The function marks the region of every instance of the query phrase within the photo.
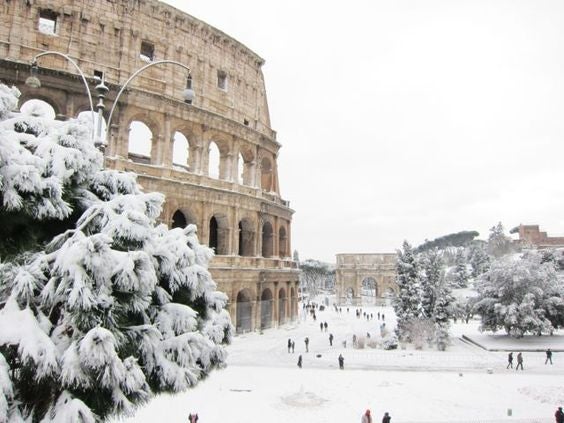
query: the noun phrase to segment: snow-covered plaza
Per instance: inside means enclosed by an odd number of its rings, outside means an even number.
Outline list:
[[[352,349],[352,336],[378,338],[382,321],[377,319],[377,312],[386,314],[386,327],[392,329],[395,324],[392,307],[364,307],[362,311],[375,316],[370,320],[355,317],[355,307],[337,313],[332,306],[317,312],[317,320],[302,312],[300,321],[277,329],[237,336],[229,347],[228,365],[226,369],[213,372],[209,378],[184,394],[158,397],[123,422],[186,422],[190,413],[198,412],[200,423],[249,423],[267,421],[272,423],[303,422],[359,422],[365,409],[371,409],[375,422],[380,422],[385,411],[389,412],[393,422],[553,422],[556,408],[564,404],[564,336],[561,331],[554,336],[532,337],[516,340],[500,335],[494,336],[478,333],[478,321],[455,324],[451,330],[452,342],[446,352],[427,348],[418,352],[409,346],[388,351],[378,348]],[[523,351],[524,370],[506,369],[508,353],[503,350]],[[464,334],[487,348],[501,351],[489,351],[461,340]],[[553,365],[545,364],[545,348],[554,350]],[[289,338],[295,341],[295,353],[288,353],[287,343]],[[345,357],[344,370],[339,370],[338,355]],[[328,331],[320,331],[320,322],[328,322]],[[305,337],[310,338],[309,353],[305,353]],[[303,356],[303,368],[297,368],[298,355]],[[333,347],[329,345],[329,333],[334,335]]]

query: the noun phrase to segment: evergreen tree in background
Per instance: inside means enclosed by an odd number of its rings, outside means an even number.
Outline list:
[[[456,255],[455,262],[454,277],[453,281],[455,287],[462,288],[467,287],[468,284],[469,274],[467,266],[467,262],[464,254],[464,250],[459,250]]]
[[[410,340],[409,327],[409,322],[421,316],[420,289],[420,284],[419,265],[413,252],[411,245],[406,241],[404,241],[402,249],[397,251],[396,274],[396,282],[398,286],[398,294],[394,300],[394,310],[397,317],[397,324],[398,338]]]
[[[444,264],[443,263],[439,251],[436,249],[431,249],[422,254],[420,260],[422,269],[420,281],[421,285],[421,304],[422,316],[426,318],[432,318],[434,314],[435,304],[437,297],[437,290],[442,277]]]
[[[454,299],[451,294],[451,291],[444,278],[441,277],[438,282],[436,290],[436,299],[433,312],[433,318],[435,326],[435,341],[439,350],[444,351],[447,347],[449,343],[449,338],[450,320],[452,316],[452,306]]]
[[[485,247],[481,244],[476,243],[470,247],[468,256],[469,256],[468,260],[471,267],[471,277],[476,278],[489,269],[490,263],[490,258],[487,252]]]
[[[219,291],[206,268],[213,252],[198,242],[194,225],[171,230],[156,223],[165,198],[159,193],[141,193],[133,175],[101,170],[103,158],[91,143],[89,127],[76,120],[62,122],[46,119],[39,110],[31,115],[17,115],[10,112],[17,106],[18,91],[0,84],[0,212],[5,226],[19,225],[33,229],[33,243],[16,231],[8,232],[11,247],[1,251],[3,261],[0,267],[0,421],[21,422],[96,422],[114,414],[131,413],[137,405],[159,392],[179,392],[194,385],[215,367],[224,365],[226,354],[223,344],[230,340],[233,329],[225,306],[228,297]]]
[[[488,250],[489,254],[496,258],[498,258],[510,253],[513,249],[512,246],[512,242],[511,238],[505,235],[503,226],[500,221],[498,224],[490,228],[490,233],[488,239]]]

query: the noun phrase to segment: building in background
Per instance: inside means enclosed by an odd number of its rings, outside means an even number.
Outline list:
[[[564,248],[564,237],[549,237],[546,232],[541,232],[539,225],[526,225],[520,224],[520,225],[510,230],[510,234],[518,234],[519,238],[515,241],[522,246],[532,246],[540,249],[553,248]]]
[[[167,195],[161,221],[171,227],[182,227],[192,223],[197,225],[200,240],[214,249],[216,254],[209,267],[218,288],[229,296],[229,311],[238,332],[275,327],[297,316],[298,271],[291,257],[291,222],[293,211],[280,195],[277,161],[280,145],[271,126],[262,68],[264,60],[245,46],[219,30],[187,14],[156,0],[37,0],[2,2],[0,20],[0,81],[21,89],[20,107],[33,98],[49,103],[58,119],[68,119],[90,110],[85,88],[76,70],[67,60],[52,54],[38,59],[41,88],[28,88],[24,83],[30,72],[30,61],[39,53],[50,50],[67,54],[80,66],[92,88],[98,83],[94,77],[103,78],[110,89],[105,104],[112,104],[119,90],[131,75],[146,64],[167,58],[191,67],[190,77],[182,67],[166,65],[150,67],[130,83],[114,114],[105,152],[105,167],[136,173],[144,191],[158,191]],[[196,98],[185,101],[180,94],[187,88],[193,90]]]

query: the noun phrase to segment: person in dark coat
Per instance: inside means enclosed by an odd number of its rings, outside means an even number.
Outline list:
[[[327,322],[324,322],[323,325],[325,332],[327,331],[328,327],[328,326]]]
[[[552,361],[552,352],[550,348],[548,348],[546,352],[546,355],[545,366],[549,361],[551,365],[553,364]]]
[[[334,340],[333,334],[329,334],[329,338],[330,346],[332,346],[333,338]]]
[[[288,353],[290,353],[291,349],[292,343],[291,339],[289,337],[287,345],[288,349]]]
[[[306,352],[309,352],[308,346],[309,344],[309,339],[307,336],[304,340],[305,346],[306,348]]]
[[[292,341],[291,344],[291,348],[293,354],[295,351],[295,341]]]
[[[197,423],[199,419],[198,414],[189,414],[188,418],[189,423]]]
[[[555,422],[558,423],[564,423],[564,413],[562,407],[558,407],[557,411],[555,413]]]
[[[320,330],[323,331],[323,324],[324,323],[320,322]]]
[[[523,359],[522,354],[520,351],[517,355],[517,363],[516,370],[518,370],[520,366],[523,371]]]
[[[382,419],[382,423],[390,423],[391,421],[391,417],[388,412],[385,412],[385,413]]]
[[[300,369],[302,368],[302,355],[299,355],[298,361],[297,364]]]
[[[344,369],[344,358],[341,353],[338,358],[339,366],[340,369]]]
[[[506,368],[506,369],[513,368],[513,354],[511,351],[508,355],[508,364]]]

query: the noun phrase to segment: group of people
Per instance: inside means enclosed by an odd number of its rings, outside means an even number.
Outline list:
[[[361,419],[361,423],[374,423],[374,422],[372,418],[370,409],[367,409],[365,413],[363,414]],[[382,419],[382,423],[390,423],[391,421],[391,417],[388,412],[385,412],[383,417]]]
[[[520,351],[517,355],[517,365],[515,369],[518,370],[520,367],[522,371],[523,369],[523,356],[521,352]],[[545,365],[549,363],[552,365],[553,364],[552,359],[552,351],[549,347],[545,352],[546,354]],[[508,353],[508,363],[506,369],[513,368],[513,352]]]

